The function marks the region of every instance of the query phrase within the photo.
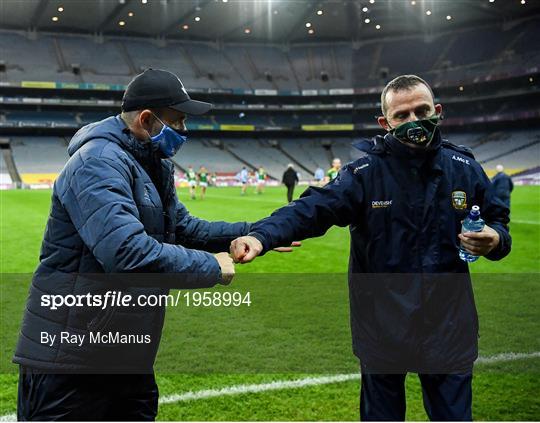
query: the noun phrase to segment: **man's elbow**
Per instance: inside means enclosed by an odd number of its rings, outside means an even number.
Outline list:
[[[147,242],[143,242],[133,239],[123,243],[108,243],[108,245],[103,245],[94,250],[94,254],[102,266],[106,273],[144,272],[151,272],[157,270],[153,268],[159,256],[162,245],[154,239],[147,240]]]

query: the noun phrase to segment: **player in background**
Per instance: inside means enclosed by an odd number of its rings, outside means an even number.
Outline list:
[[[201,193],[200,196],[201,200],[205,200],[204,199],[208,185],[208,180],[209,174],[207,170],[204,166],[201,166],[197,175],[198,184],[201,189]]]
[[[292,200],[294,193],[295,186],[298,184],[299,180],[298,174],[294,168],[294,165],[291,163],[289,163],[282,177],[282,183],[286,186],[287,190],[287,200],[289,204]]]
[[[249,173],[246,167],[244,165],[241,170],[237,175],[237,178],[242,185],[241,194],[241,195],[245,195],[247,189],[249,177]]]
[[[498,164],[496,167],[497,174],[492,178],[491,182],[494,188],[495,194],[509,209],[510,207],[510,201],[511,193],[514,187],[511,177],[504,172],[504,168],[502,164]]]
[[[192,165],[190,165],[186,174],[187,182],[188,180],[189,190],[189,194],[191,199],[196,199],[196,194],[197,176],[194,170]]]
[[[315,185],[318,186],[322,186],[324,179],[325,176],[324,171],[321,167],[318,167],[315,171],[314,175]]]
[[[256,193],[258,194],[262,194],[266,182],[267,176],[265,169],[261,166],[260,165],[256,173],[257,181],[257,186]]]
[[[325,179],[325,183],[327,183],[335,179],[337,176],[341,167],[341,160],[338,158],[334,158],[332,162],[332,166],[327,172]]]

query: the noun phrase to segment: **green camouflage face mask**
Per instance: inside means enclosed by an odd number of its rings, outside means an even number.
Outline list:
[[[432,115],[430,118],[408,122],[401,124],[395,128],[391,129],[390,132],[394,137],[403,142],[406,142],[418,145],[427,145],[433,138],[440,119],[439,115]]]

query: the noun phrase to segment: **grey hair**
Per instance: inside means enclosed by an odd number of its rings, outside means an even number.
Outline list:
[[[138,110],[131,111],[125,112],[127,111],[122,111],[120,116],[128,125],[133,124],[141,112],[145,110],[150,110],[154,115],[155,116],[160,117],[163,113],[165,109],[165,108],[160,107],[162,108],[146,108]]]
[[[121,117],[124,122],[129,125],[133,124],[138,116],[141,112],[143,110],[134,110],[136,111],[131,111],[127,112],[123,111],[121,113]]]

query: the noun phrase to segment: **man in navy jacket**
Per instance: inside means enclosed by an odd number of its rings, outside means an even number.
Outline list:
[[[514,187],[511,177],[505,173],[503,165],[499,164],[495,167],[497,172],[494,176],[491,181],[494,188],[495,195],[510,209],[510,203],[511,193]]]
[[[297,200],[252,225],[250,234],[231,243],[231,253],[236,262],[246,263],[274,247],[288,242],[323,235],[332,225],[349,226],[351,238],[349,281],[353,350],[361,362],[362,380],[360,411],[362,420],[403,420],[405,416],[404,380],[407,372],[419,372],[427,414],[434,420],[471,420],[471,387],[473,362],[477,357],[478,321],[467,264],[458,258],[459,242],[471,253],[497,261],[510,253],[511,239],[508,230],[509,210],[494,194],[489,180],[468,149],[455,146],[442,139],[438,124],[443,106],[434,103],[433,92],[425,81],[415,75],[404,75],[393,80],[385,88],[381,96],[382,114],[378,122],[387,131],[387,135],[360,141],[355,145],[366,155],[343,167],[335,179],[322,188],[311,187]],[[460,234],[461,223],[472,205],[479,205],[486,225],[482,232]]]
[[[171,73],[159,70],[148,70],[134,78],[125,92],[121,114],[83,127],[71,140],[68,151],[71,156],[54,185],[51,208],[40,255],[40,263],[33,277],[14,361],[20,365],[18,416],[19,420],[153,420],[157,414],[158,392],[153,373],[153,365],[159,344],[165,313],[165,305],[154,307],[46,307],[43,302],[44,296],[92,295],[105,297],[108,291],[117,290],[134,297],[167,294],[170,288],[202,288],[231,282],[235,266],[226,251],[234,238],[248,233],[250,225],[245,223],[208,222],[191,216],[176,195],[172,163],[166,159],[173,156],[186,140],[185,115],[203,113],[212,108],[210,104],[191,100],[179,79]],[[128,334],[135,343],[90,343],[90,334]],[[61,333],[85,337],[82,345],[62,342]]]

